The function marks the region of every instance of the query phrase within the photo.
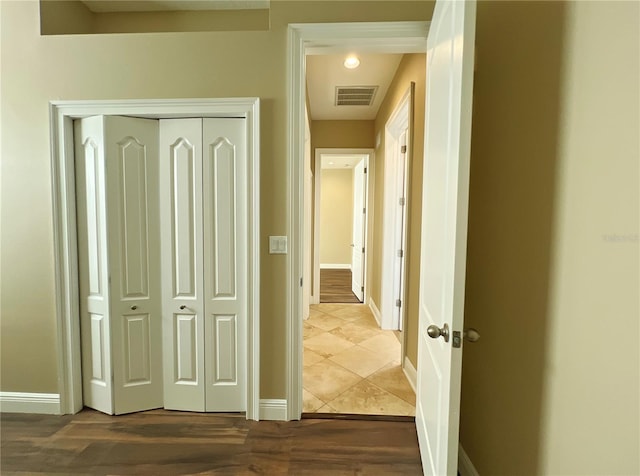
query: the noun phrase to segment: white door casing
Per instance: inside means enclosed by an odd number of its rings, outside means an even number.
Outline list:
[[[164,373],[164,408],[176,410],[205,411],[204,348],[204,304],[203,279],[204,275],[202,209],[202,119],[160,119],[160,181],[163,192],[160,196],[162,261]]]
[[[161,327],[158,236],[159,232],[158,199],[158,133],[156,120],[106,116],[88,118],[76,122],[78,169],[80,222],[86,226],[87,234],[80,230],[80,288],[86,290],[80,303],[88,308],[82,313],[84,384],[88,406],[97,398],[95,409],[109,413],[121,414],[162,407]],[[87,307],[100,299],[102,314]]]
[[[319,287],[316,295],[316,287],[312,286],[313,274],[313,258],[312,254],[313,242],[313,234],[312,230],[313,220],[313,188],[314,176],[311,167],[311,142],[308,113],[305,106],[305,131],[304,154],[304,231],[304,245],[303,288],[303,319],[308,319],[310,315],[310,304],[319,304]]]
[[[454,348],[455,335],[451,335],[447,343],[443,337],[431,338],[427,333],[428,326],[442,328],[447,325],[451,334],[457,332],[459,341],[463,332],[470,147],[476,3],[472,1],[463,2],[439,0],[436,4],[427,43],[427,71],[424,184],[423,193],[418,352],[417,378],[416,421],[424,473],[432,475],[456,475],[457,465],[462,347]]]
[[[352,247],[352,261],[351,265],[352,275],[352,291],[362,303],[364,300],[364,279],[365,257],[366,217],[366,208],[367,178],[366,173],[367,163],[367,159],[364,158],[353,167],[353,214]]]
[[[247,146],[243,119],[228,118],[224,119],[203,118],[203,143],[204,263],[205,369],[205,411],[246,411],[246,374],[247,266]]]

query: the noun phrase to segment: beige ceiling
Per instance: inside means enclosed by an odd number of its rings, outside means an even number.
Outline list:
[[[403,55],[399,54],[356,54],[360,60],[360,66],[352,71],[343,66],[346,55],[310,55],[306,57],[307,86],[310,106],[309,114],[312,120],[371,120],[375,118]],[[379,86],[371,106],[335,106],[335,92],[337,86]]]
[[[182,11],[205,10],[226,10],[265,9],[269,9],[269,0],[81,0],[91,11],[98,13],[113,12],[140,12],[163,11]]]

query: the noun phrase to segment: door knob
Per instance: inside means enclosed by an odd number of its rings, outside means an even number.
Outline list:
[[[136,310],[137,308],[137,306],[135,305],[133,305],[129,308],[132,310]]]
[[[436,325],[432,325],[428,326],[427,330],[427,334],[432,338],[436,339],[439,337],[443,337],[446,343],[449,341],[449,327],[446,322],[442,328],[440,328]]]
[[[178,308],[181,310],[185,310],[186,309],[186,305],[182,305]]]
[[[476,329],[472,328],[468,328],[464,330],[464,339],[469,342],[474,343],[472,342],[476,342],[480,339],[480,335],[479,333]]]

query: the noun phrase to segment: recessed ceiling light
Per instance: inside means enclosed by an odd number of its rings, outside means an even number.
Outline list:
[[[360,63],[360,60],[354,55],[347,57],[344,62],[344,66],[349,69],[354,69],[358,67]]]
[[[331,161],[330,160],[329,165],[334,165],[334,163],[335,162]]]

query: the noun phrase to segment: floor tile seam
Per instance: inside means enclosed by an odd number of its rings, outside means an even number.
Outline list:
[[[390,389],[384,387],[368,379],[370,378],[368,377],[364,379],[366,380],[373,385],[374,385],[384,390],[398,398],[415,407],[415,403],[414,403],[395,393]]]
[[[333,357],[338,354],[335,354],[330,357],[328,357],[324,360],[328,360],[344,369],[345,370],[357,376],[363,380],[367,378],[368,377],[363,377],[339,363],[332,360],[331,361],[331,357]],[[344,351],[352,349],[354,347],[347,349]],[[388,362],[384,364],[385,365],[389,364],[388,363]],[[375,372],[378,370],[374,371]]]
[[[343,390],[342,392],[337,395],[331,400],[329,402],[325,402],[328,404],[333,401],[334,401],[339,397],[352,388],[357,385],[364,381],[366,379],[363,377],[361,377],[350,370],[343,367],[339,364],[332,362],[345,370],[358,377],[358,381],[357,381]]]
[[[393,361],[386,361],[382,366],[374,370],[366,376],[362,376],[358,374],[356,374],[360,377],[364,379],[366,379],[375,373],[379,371],[384,367]],[[354,371],[333,360],[332,361],[330,357],[326,359],[336,364],[355,374],[355,373]],[[352,349],[351,347],[350,349],[347,349],[344,351]],[[331,356],[335,358],[335,355]]]
[[[406,403],[415,408],[415,404],[412,404],[408,402],[400,397],[394,394],[373,382],[367,380],[367,379],[363,379],[365,380],[372,385],[383,391],[391,396],[400,400],[401,400]]]
[[[303,389],[305,390],[313,396],[322,402],[323,402],[323,406],[325,404],[327,404],[327,402],[313,393],[312,391],[307,388],[306,389],[303,385]],[[304,402],[304,397],[303,400]]]

